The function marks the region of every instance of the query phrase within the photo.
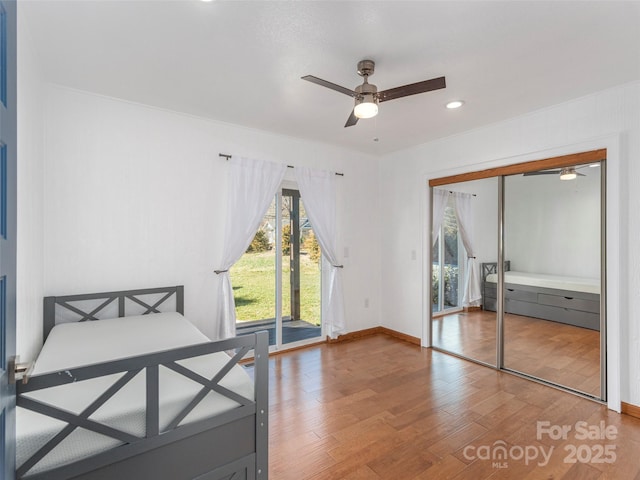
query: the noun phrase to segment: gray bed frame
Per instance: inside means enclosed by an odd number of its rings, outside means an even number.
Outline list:
[[[268,480],[268,332],[257,333],[221,341],[200,344],[30,377],[17,385],[17,406],[66,422],[66,426],[18,469],[15,476],[20,479],[137,480],[143,479],[166,480],[218,480],[227,479]],[[44,339],[55,325],[56,310],[60,308],[73,311],[81,321],[97,321],[101,310],[117,301],[119,317],[127,316],[129,304],[144,308],[144,314],[160,313],[159,307],[175,296],[175,310],[183,314],[183,286],[91,294],[50,297],[44,298]],[[146,436],[138,437],[92,420],[90,416],[141,370],[146,373]],[[122,441],[120,446],[45,472],[29,474],[31,468],[76,428],[83,428]],[[123,376],[78,415],[29,398],[26,394],[46,388],[122,372]],[[202,385],[200,392],[164,431],[159,431],[159,386],[158,373],[160,364]],[[253,373],[255,399],[245,398],[221,386],[219,380],[251,350],[255,350]],[[236,409],[196,422],[180,425],[180,421],[212,390],[241,404]],[[237,352],[213,378],[205,378],[177,363],[181,360],[215,352],[232,350]],[[88,312],[73,304],[88,300],[101,301],[99,305]],[[160,299],[152,303],[139,297],[160,294]]]
[[[594,330],[600,330],[600,295],[591,293],[505,283],[504,313],[509,313],[553,321]],[[482,284],[483,310],[496,311],[497,305],[497,284],[485,281],[488,275],[497,273],[497,262],[491,263],[482,263]],[[510,271],[510,261],[505,261],[504,271]]]

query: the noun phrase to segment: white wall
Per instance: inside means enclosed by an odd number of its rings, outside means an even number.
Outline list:
[[[381,197],[382,239],[384,274],[382,281],[383,300],[381,317],[385,326],[415,336],[423,336],[423,300],[427,294],[423,284],[424,256],[428,254],[423,218],[427,215],[427,179],[454,173],[484,169],[500,160],[582,142],[598,137],[614,134],[620,134],[620,185],[608,194],[620,201],[619,221],[620,233],[619,249],[621,261],[619,297],[623,300],[619,307],[621,344],[611,355],[619,353],[621,362],[621,400],[640,405],[640,323],[636,321],[640,316],[640,250],[636,248],[640,232],[640,191],[636,188],[640,181],[640,83],[636,82],[600,92],[526,115],[385,156],[380,164],[380,178],[384,180]],[[412,251],[420,252],[414,261],[411,255]],[[464,108],[473,108],[471,100]]]
[[[47,86],[45,153],[45,211],[44,294],[49,295],[185,284],[185,314],[207,334],[212,335],[215,306],[216,277],[213,272],[221,255],[225,218],[227,163],[217,154],[224,153],[344,172],[344,177],[338,177],[339,252],[349,249],[344,271],[347,326],[350,332],[379,325],[380,299],[380,267],[378,176],[375,158],[342,149],[266,133],[53,86]],[[364,308],[365,298],[369,298],[369,308]]]
[[[43,87],[38,67],[39,62],[33,49],[28,27],[21,11],[18,7],[17,47],[18,51],[17,75],[18,79],[17,99],[18,105],[17,123],[18,158],[17,181],[17,300],[16,308],[17,320],[17,352],[23,362],[32,359],[39,350],[42,334],[43,260],[43,170]]]

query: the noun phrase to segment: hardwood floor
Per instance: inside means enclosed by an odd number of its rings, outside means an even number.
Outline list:
[[[485,311],[462,312],[445,315],[435,318],[432,327],[434,345],[439,347],[492,365],[496,365],[496,314]]]
[[[600,397],[600,332],[575,326],[518,315],[505,314],[505,367],[515,370]]]
[[[375,335],[350,342],[321,345],[275,356],[270,359],[270,478],[274,480],[435,479],[527,479],[586,480],[593,479],[640,480],[640,420],[610,411],[603,405],[436,351],[419,347],[385,335]],[[580,421],[593,428],[607,427],[610,439],[582,440],[575,424]],[[539,429],[537,422],[548,422],[548,429],[555,433],[554,427],[571,426],[566,438],[555,440]],[[501,446],[507,448],[507,456],[501,460],[484,459]],[[599,464],[605,450],[616,455],[615,461]],[[529,452],[530,461],[525,461],[524,452]],[[543,463],[542,451],[550,459]],[[569,463],[575,457],[583,462]]]
[[[600,393],[600,337],[598,331],[519,315],[505,314],[505,367],[559,384],[599,397]],[[433,329],[434,337],[434,345],[492,365],[496,365],[496,312],[478,311],[467,313],[461,312],[440,317],[435,320]]]

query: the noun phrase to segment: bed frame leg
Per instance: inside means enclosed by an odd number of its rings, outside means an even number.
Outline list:
[[[268,331],[261,331],[256,333],[255,362],[256,430],[256,467],[255,478],[258,480],[268,480],[268,403],[269,405],[268,392],[269,362],[268,356],[269,342]]]

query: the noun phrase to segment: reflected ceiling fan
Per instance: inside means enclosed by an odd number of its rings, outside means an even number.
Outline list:
[[[373,75],[375,68],[375,62],[371,60],[361,60],[357,66],[357,73],[364,78],[363,84],[358,86],[353,90],[338,85],[311,75],[301,77],[302,79],[347,95],[355,98],[355,105],[353,110],[345,125],[347,127],[355,125],[359,118],[371,118],[378,114],[378,103],[399,98],[440,89],[446,88],[445,77],[439,77],[378,92],[376,85],[367,83],[369,76]]]
[[[560,180],[572,180],[580,176],[586,176],[586,175],[576,171],[580,169],[589,166],[587,165],[565,167],[558,169],[543,170],[523,173],[523,176],[548,175],[559,175]]]

